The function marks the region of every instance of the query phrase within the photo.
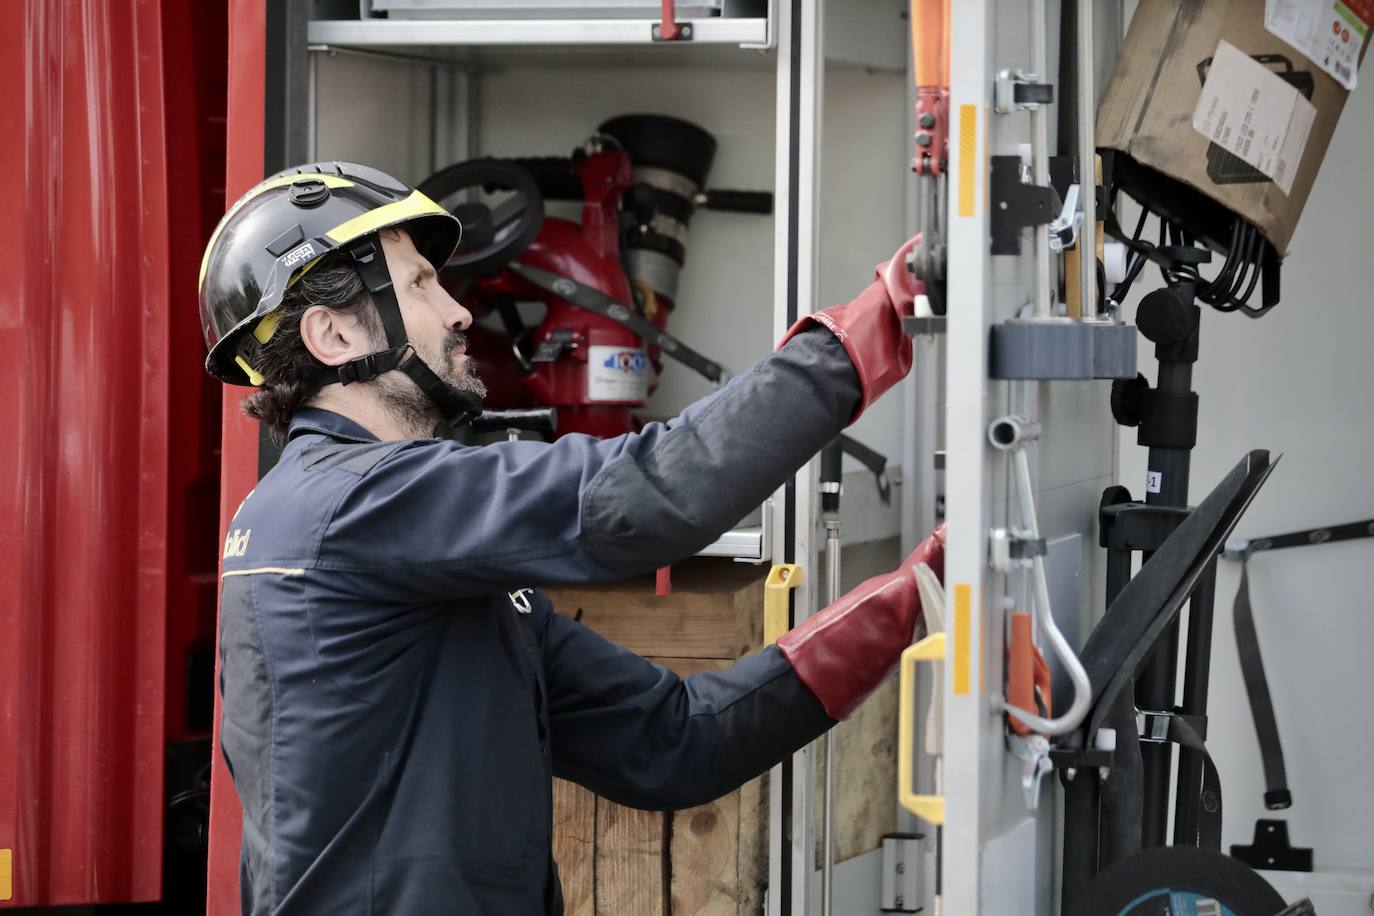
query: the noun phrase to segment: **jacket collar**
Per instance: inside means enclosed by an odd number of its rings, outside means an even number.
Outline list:
[[[288,441],[307,433],[322,434],[338,440],[361,443],[378,442],[378,438],[357,423],[335,412],[318,408],[301,408],[294,413],[289,427]]]

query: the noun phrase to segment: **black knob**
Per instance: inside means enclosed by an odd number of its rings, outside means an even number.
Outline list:
[[[1136,319],[1137,327],[1146,338],[1157,344],[1173,344],[1186,341],[1196,333],[1199,317],[1199,310],[1191,304],[1190,298],[1186,298],[1173,288],[1163,288],[1152,291],[1143,298],[1138,308]]]
[[[1114,419],[1121,425],[1129,427],[1139,426],[1143,419],[1143,404],[1150,389],[1149,383],[1143,375],[1138,374],[1134,379],[1125,380],[1119,379],[1112,383],[1110,403]]]
[[[930,112],[923,112],[918,119],[918,126],[923,129],[928,130],[933,129],[936,124],[936,118],[934,114]]]

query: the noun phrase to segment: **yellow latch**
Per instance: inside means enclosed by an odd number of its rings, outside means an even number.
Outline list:
[[[903,807],[932,824],[943,825],[945,817],[944,797],[939,795],[917,795],[913,786],[913,760],[915,752],[914,728],[915,704],[913,697],[916,664],[921,661],[944,661],[946,654],[946,633],[940,632],[928,636],[904,650],[901,657],[899,686],[898,787],[899,800]]]
[[[789,614],[788,591],[798,587],[804,583],[803,568],[798,564],[774,564],[765,582],[764,617],[764,640],[766,645],[775,643],[789,628]]]

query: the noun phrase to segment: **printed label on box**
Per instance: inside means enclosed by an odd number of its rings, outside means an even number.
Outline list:
[[[1374,0],[1265,0],[1265,25],[1268,31],[1290,44],[1349,90],[1354,90],[1361,50],[1374,23]]]
[[[1285,194],[1290,194],[1317,109],[1292,85],[1230,43],[1222,39],[1212,60],[1192,121],[1195,130],[1274,181]]]
[[[1162,472],[1152,471],[1147,471],[1146,476],[1146,493],[1159,494],[1162,490]]]
[[[588,398],[592,401],[644,401],[647,397],[647,357],[643,350],[609,346],[590,346],[589,350],[588,367]]]

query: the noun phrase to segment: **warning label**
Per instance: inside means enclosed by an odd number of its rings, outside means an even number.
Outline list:
[[[1265,0],[1265,27],[1272,33],[1294,47],[1349,90],[1354,90],[1360,54],[1374,21],[1374,0]]]

